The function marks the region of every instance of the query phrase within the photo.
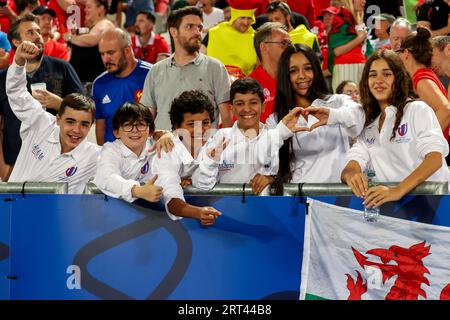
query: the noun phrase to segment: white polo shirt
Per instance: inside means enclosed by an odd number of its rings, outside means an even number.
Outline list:
[[[172,220],[176,220],[182,218],[169,212],[168,204],[173,198],[180,199],[185,202],[183,190],[180,183],[182,178],[191,178],[198,167],[198,162],[193,157],[177,136],[173,137],[174,149],[169,153],[162,151],[161,154],[161,158],[155,157],[154,156],[151,168],[153,174],[158,175],[156,183],[163,188],[162,197],[165,204],[166,210],[167,213]]]
[[[318,107],[325,107],[330,108],[330,113],[327,125],[317,128],[310,132],[297,132],[292,139],[294,156],[295,157],[291,164],[292,178],[290,182],[295,183],[337,183],[341,181],[340,176],[346,162],[346,154],[350,147],[351,138],[359,135],[363,128],[365,120],[365,115],[361,106],[353,101],[350,97],[346,95],[337,94],[329,97],[327,100],[317,99],[311,104]],[[276,114],[271,114],[266,122],[268,127],[275,127],[278,121]],[[298,126],[311,126],[313,122],[312,116],[307,121],[301,116],[298,121]]]
[[[212,189],[216,183],[249,183],[256,174],[269,175],[276,175],[278,170],[279,157],[278,159],[279,148],[283,145],[283,141],[294,134],[281,122],[273,129],[268,129],[265,124],[260,123],[260,127],[259,134],[253,138],[246,137],[240,130],[236,121],[232,127],[218,130],[215,135],[210,138],[203,148],[199,156],[199,170],[198,175],[194,175],[193,180],[193,185],[198,188],[208,190]],[[218,146],[224,138],[229,142],[218,161],[215,161],[206,154],[207,150]]]
[[[408,176],[421,164],[428,153],[437,152],[442,153],[442,167],[426,180],[428,181],[441,182],[450,181],[450,173],[444,158],[449,152],[448,144],[443,135],[439,123],[433,110],[423,101],[414,101],[407,104],[402,118],[394,139],[390,140],[395,122],[397,108],[393,106],[387,107],[385,111],[386,115],[381,132],[379,132],[379,116],[369,125],[363,131],[348,153],[347,162],[352,160],[357,161],[363,172],[369,165],[375,170],[377,182],[401,182]]]
[[[27,90],[27,84],[25,67],[18,66],[14,60],[7,72],[6,89],[10,106],[15,115],[21,122],[20,134],[22,139],[22,146],[12,173],[8,182],[23,182],[27,181],[40,182],[68,182],[68,193],[82,194],[86,184],[95,176],[97,159],[101,148],[85,139],[75,148],[69,152],[61,154],[60,129],[54,116],[44,110],[39,102],[33,98]]]
[[[149,137],[139,157],[123,143],[120,139],[110,142],[105,143],[98,160],[97,172],[93,181],[102,192],[115,198],[121,198],[128,202],[134,201],[138,198],[133,197],[131,193],[132,186],[141,185],[149,181],[153,175],[150,167],[156,151],[148,152],[154,143],[153,139]]]

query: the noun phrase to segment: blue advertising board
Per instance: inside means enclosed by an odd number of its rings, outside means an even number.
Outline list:
[[[173,299],[177,300],[222,299],[298,299],[299,295],[306,207],[299,197],[248,197],[244,200],[237,196],[215,197],[187,197],[192,204],[213,206],[223,213],[212,227],[204,227],[195,219],[170,220],[161,206],[140,201],[130,204],[120,200],[100,195],[0,195],[0,299]],[[381,213],[399,218],[446,226],[450,226],[450,196],[406,196],[401,201],[382,205]],[[318,200],[353,209],[362,209],[361,199],[354,197],[313,197]]]

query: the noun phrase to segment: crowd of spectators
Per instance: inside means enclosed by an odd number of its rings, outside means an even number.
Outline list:
[[[278,190],[284,182],[345,182],[358,194],[363,195],[364,184],[359,175],[372,159],[376,167],[378,159],[357,136],[369,133],[373,120],[393,126],[390,142],[394,144],[396,132],[401,136],[406,135],[408,127],[403,127],[403,116],[414,122],[413,109],[429,118],[429,126],[410,124],[410,130],[432,130],[433,134],[411,138],[435,147],[414,152],[407,148],[400,149],[413,155],[412,163],[421,167],[423,163],[432,165],[435,171],[407,169],[415,179],[397,176],[407,181],[398,196],[440,170],[437,158],[448,155],[450,104],[448,97],[450,69],[450,0],[418,0],[414,8],[416,19],[406,18],[403,1],[349,0],[112,0],[0,0],[0,181],[40,180],[71,181],[72,175],[83,175],[83,182],[89,180],[99,148],[118,139],[128,139],[130,133],[139,132],[146,125],[155,128],[148,134],[170,152],[176,134],[169,132],[183,126],[173,124],[174,107],[199,101],[206,106],[199,111],[192,107],[180,118],[208,122],[211,128],[223,130],[203,147],[200,158],[188,147],[190,163],[196,162],[201,173],[209,172],[211,186],[239,169],[229,161],[210,163],[225,149],[245,152],[259,144],[262,134],[268,134],[281,151],[271,154],[279,160],[260,164],[261,170],[242,169],[238,179],[253,184],[256,194],[269,184]],[[39,160],[47,147],[58,158],[54,148],[55,130],[61,133],[60,155],[69,154],[76,162],[67,167],[65,179],[36,163],[38,175],[30,174],[21,161],[30,157],[29,152]],[[128,122],[126,110],[148,109],[151,113],[141,125]],[[73,111],[94,117],[78,129],[70,129],[67,121],[77,123],[79,118]],[[171,210],[175,212],[189,212],[183,216],[195,217],[194,209],[177,203]],[[243,134],[242,141],[235,142],[236,131],[257,130],[257,138]],[[83,143],[91,126],[95,129],[96,140],[92,145]],[[125,112],[119,126],[114,125],[115,114]],[[70,162],[52,159],[48,162],[63,167]],[[81,161],[80,148],[89,153],[88,160]],[[390,102],[398,110],[396,116],[389,115]],[[89,161],[89,173],[77,168]],[[293,119],[298,119],[298,130],[291,127]],[[151,178],[154,184],[171,179]],[[157,171],[166,172],[158,159]],[[68,189],[80,191],[80,184]],[[182,162],[187,158],[179,158],[167,157]],[[392,147],[386,142],[387,154]],[[23,92],[12,86],[23,86]],[[176,143],[187,143],[181,137]],[[53,178],[43,177],[45,171]],[[254,145],[244,139],[254,139]],[[73,118],[66,120],[68,111]],[[436,133],[436,122],[441,132]],[[438,177],[447,177],[447,171]]]

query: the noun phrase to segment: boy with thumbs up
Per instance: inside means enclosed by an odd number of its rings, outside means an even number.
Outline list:
[[[162,188],[154,184],[158,175],[153,175],[150,169],[152,161],[155,155],[155,142],[151,136],[155,130],[153,117],[150,110],[144,106],[133,103],[125,103],[118,109],[113,118],[112,122],[114,135],[117,139],[113,142],[108,142],[104,145],[98,162],[96,175],[93,181],[102,192],[113,197],[120,198],[126,201],[131,202],[139,198],[152,202],[158,202],[162,192]]]

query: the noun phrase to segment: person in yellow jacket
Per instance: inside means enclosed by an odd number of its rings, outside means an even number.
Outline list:
[[[271,2],[267,7],[266,13],[270,22],[278,22],[284,24],[288,28],[288,32],[290,36],[291,40],[293,44],[297,43],[301,43],[306,45],[313,49],[320,59],[321,57],[321,53],[317,38],[317,36],[313,33],[303,24],[298,25],[294,30],[291,21],[291,12],[290,8],[288,4],[284,2]]]
[[[207,49],[207,55],[215,58],[224,63],[230,74],[236,77],[242,77],[251,73],[256,66],[257,62],[257,56],[253,44],[253,40],[255,31],[251,26],[255,21],[254,13],[257,7],[256,2],[249,0],[228,0],[231,10],[231,17],[230,21],[225,21],[210,29],[207,35],[204,39],[203,43]]]

